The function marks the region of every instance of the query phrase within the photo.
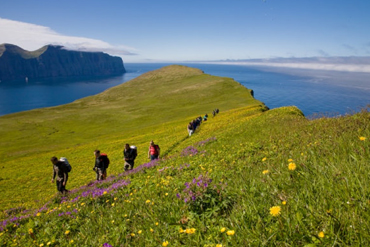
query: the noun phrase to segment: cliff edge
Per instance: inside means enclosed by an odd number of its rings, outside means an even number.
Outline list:
[[[102,52],[84,52],[67,50],[60,46],[47,45],[35,51],[27,51],[17,46],[9,44],[0,44],[0,81],[21,80],[26,78],[30,79],[39,78],[58,77],[81,76],[102,76],[119,75],[126,72],[121,58],[112,56]]]

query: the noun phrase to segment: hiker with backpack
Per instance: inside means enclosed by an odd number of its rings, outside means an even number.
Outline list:
[[[94,151],[95,159],[95,165],[93,169],[96,172],[98,181],[105,179],[107,175],[107,169],[110,163],[108,158],[106,154],[101,154],[99,149]]]
[[[149,158],[152,162],[152,160],[159,159],[160,154],[160,150],[159,146],[154,143],[152,139],[152,141],[150,143],[148,154],[148,160]]]
[[[130,146],[129,144],[125,144],[125,148],[123,152],[125,162],[124,166],[124,170],[126,171],[128,170],[132,170],[134,166],[134,162],[137,156],[137,147],[135,146]]]
[[[191,123],[190,121],[187,127],[187,129],[190,137],[194,132],[194,127],[193,120]]]
[[[67,164],[63,161],[58,159],[57,157],[53,156],[51,159],[51,161],[53,165],[53,177],[51,181],[53,183],[56,177],[56,183],[57,189],[60,193],[64,194],[68,192],[69,191],[65,189],[68,179],[68,173],[70,170],[67,166]],[[68,165],[70,167],[69,162]]]

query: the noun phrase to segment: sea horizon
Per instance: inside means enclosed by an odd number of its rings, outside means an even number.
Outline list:
[[[317,114],[332,115],[330,116],[349,114],[359,111],[369,105],[370,93],[369,73],[357,72],[321,70],[259,66],[248,66],[240,64],[226,64],[192,63],[125,63],[126,73],[120,76],[106,77],[39,79],[16,83],[6,82],[0,82],[0,116],[29,110],[66,104],[82,98],[100,93],[109,88],[119,85],[135,78],[147,72],[172,64],[178,64],[201,69],[205,73],[217,76],[232,78],[254,92],[254,97],[264,103],[271,109],[284,106],[296,105],[306,116]]]

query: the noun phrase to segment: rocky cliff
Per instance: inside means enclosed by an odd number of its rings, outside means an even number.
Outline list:
[[[60,46],[47,45],[35,51],[27,51],[17,46],[9,44],[2,44],[0,47],[0,81],[40,78],[55,77],[82,76],[106,76],[122,74],[126,72],[121,57],[114,57],[102,52],[84,52],[67,50]]]

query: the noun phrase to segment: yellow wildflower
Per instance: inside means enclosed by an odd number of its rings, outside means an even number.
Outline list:
[[[286,205],[287,202],[286,201],[282,201],[282,204],[285,205]]]
[[[321,231],[318,235],[320,238],[324,238],[324,232]]]
[[[265,156],[262,160],[263,162],[267,160],[267,158]]]
[[[293,159],[289,158],[291,159],[288,159],[288,162],[293,162]]]
[[[222,233],[226,231],[226,228],[224,227],[220,229],[221,234]]]
[[[74,241],[75,240],[70,240],[70,243],[73,243]]]
[[[150,203],[151,201],[150,200],[146,200],[146,203]]]
[[[104,195],[107,194],[107,191],[104,191],[103,193]]]
[[[291,170],[295,170],[296,168],[296,164],[292,162],[290,163],[289,164],[288,169]]]
[[[179,232],[182,233],[186,232],[181,228],[179,228]]]
[[[154,232],[155,231],[151,228],[150,227],[150,232]]]
[[[65,233],[65,235],[68,235],[70,232],[70,230],[67,230]]]
[[[269,173],[269,170],[265,170],[262,172],[264,175]]]
[[[365,141],[366,139],[367,138],[362,136],[358,138],[361,140],[359,141]]]
[[[42,247],[44,246],[44,245],[43,243],[38,246]]]
[[[165,196],[168,196],[168,193],[165,193]]]
[[[138,234],[141,234],[142,232],[142,230],[140,230],[139,229]]]
[[[129,234],[133,237],[136,235],[133,233]]]
[[[49,242],[48,241],[47,246],[51,245],[51,242]]]
[[[166,245],[167,247],[169,243],[168,242],[168,241],[164,241],[162,244],[162,246],[166,247]]]
[[[273,216],[278,216],[281,212],[281,207],[279,206],[274,206],[270,208],[270,214]]]
[[[37,216],[41,216],[41,213],[40,212],[35,215]]]
[[[225,233],[229,236],[231,236],[235,234],[235,231],[234,230],[230,230]]]
[[[157,222],[154,224],[157,226],[160,224]]]
[[[223,247],[223,245],[221,244],[216,244],[216,247]]]

